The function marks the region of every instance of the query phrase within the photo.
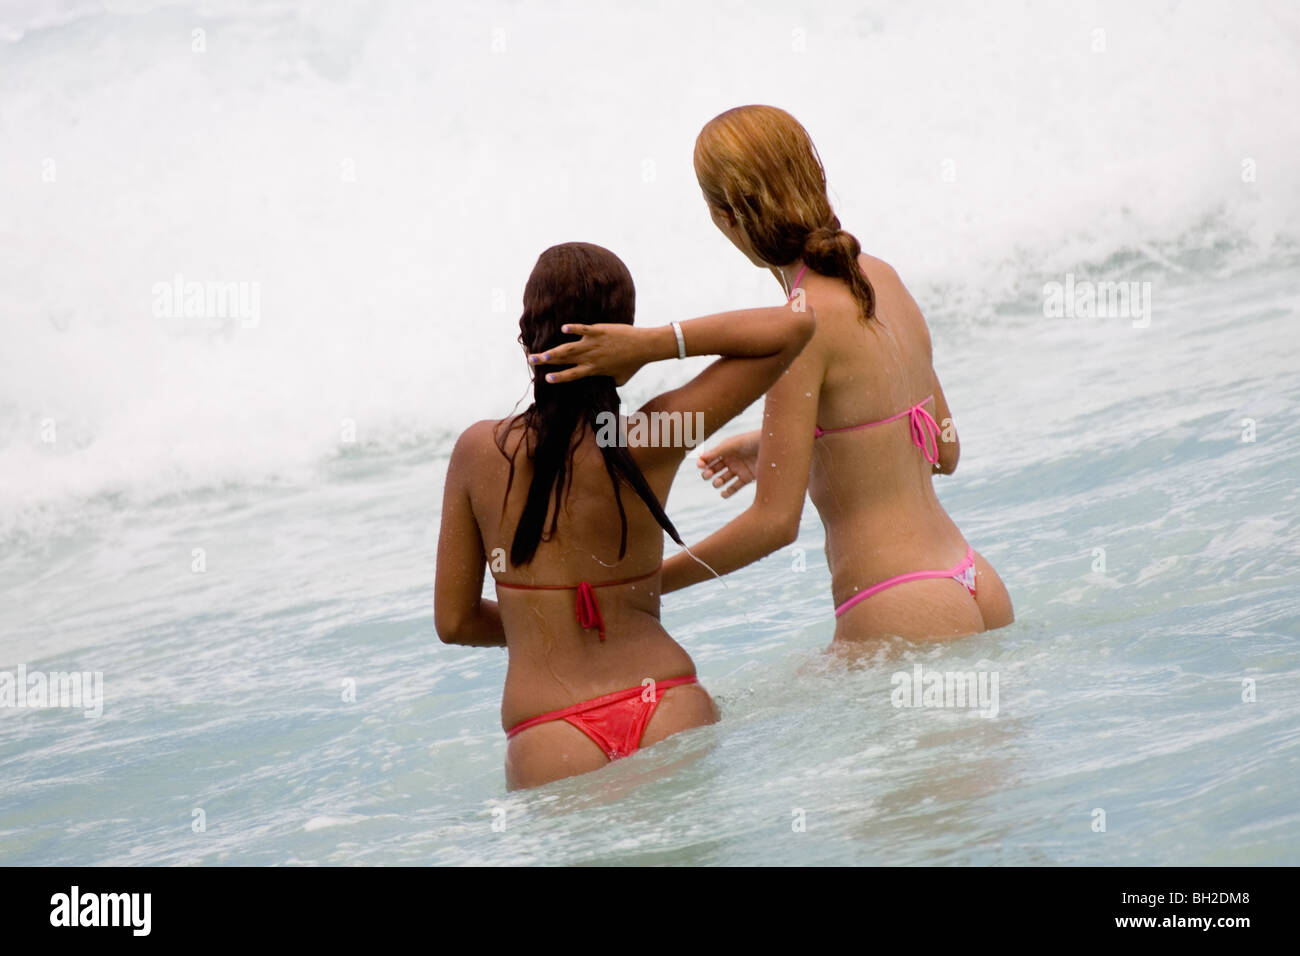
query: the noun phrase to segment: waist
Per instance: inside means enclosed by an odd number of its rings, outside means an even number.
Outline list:
[[[835,595],[850,594],[866,585],[918,569],[947,567],[961,560],[968,545],[960,530],[943,509],[936,505],[935,510],[915,513],[874,514],[825,523],[825,552]]]
[[[832,463],[829,468],[815,463],[810,475],[809,495],[828,535],[867,536],[895,536],[901,528],[920,534],[942,534],[957,530],[936,495],[932,474],[915,471],[913,462],[908,462],[908,474],[883,473],[878,476],[870,469],[851,469]]]

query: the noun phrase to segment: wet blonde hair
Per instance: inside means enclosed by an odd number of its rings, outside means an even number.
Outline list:
[[[735,220],[759,258],[778,267],[800,259],[814,272],[844,280],[859,304],[864,321],[875,319],[875,291],[859,266],[860,244],[853,235],[842,229],[828,198],[824,168],[809,134],[788,112],[771,106],[755,105],[732,108],[705,124],[697,138],[694,151],[694,168],[706,201]]]

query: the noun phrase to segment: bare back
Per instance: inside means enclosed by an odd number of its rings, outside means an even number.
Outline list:
[[[494,578],[512,583],[569,585],[571,589],[525,590],[498,588],[498,600],[510,655],[502,706],[503,728],[527,717],[654,679],[695,674],[691,658],[659,625],[659,574],[626,584],[599,588],[600,583],[643,576],[660,568],[664,533],[636,492],[624,485],[620,490],[627,523],[627,551],[621,562],[618,556],[620,518],[611,481],[593,434],[589,429],[574,450],[572,477],[554,535],[540,542],[533,560],[519,569],[507,566],[511,545],[532,478],[532,465],[520,443],[525,439],[523,426],[485,421],[472,426],[470,502]],[[574,585],[583,580],[595,586],[608,637],[604,643],[576,621]],[[662,461],[634,452],[638,465],[662,503],[667,497],[676,459]],[[508,496],[509,462],[498,449],[493,432],[504,434],[506,454],[514,452],[515,472]]]
[[[876,318],[864,324],[854,299],[842,283],[818,277],[806,285],[818,316],[817,332],[805,355],[815,350],[824,367],[817,407],[817,425],[826,430],[878,422],[883,424],[823,435],[814,441],[808,489],[826,530],[826,548],[836,606],[869,585],[918,570],[953,567],[964,559],[968,544],[939,501],[933,487],[934,468],[912,441],[908,417],[884,421],[933,396],[925,406],[947,438],[954,434],[948,405],[934,372],[930,337],[922,313],[892,268],[880,260],[864,255],[859,260],[877,294]],[[973,600],[958,584],[945,580],[919,581],[874,596],[840,620],[836,637],[881,632],[936,636],[976,631],[1005,623],[997,606],[1006,592],[993,569],[978,557],[977,567],[988,587],[989,601]]]

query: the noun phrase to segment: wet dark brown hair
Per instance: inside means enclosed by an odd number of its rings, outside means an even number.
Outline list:
[[[527,432],[512,454],[505,451],[505,431],[496,438],[500,451],[511,461],[506,496],[514,479],[515,457],[523,446],[534,467],[525,505],[514,534],[510,556],[513,565],[531,562],[539,543],[554,534],[571,477],[574,448],[588,429],[597,429],[597,416],[604,412],[619,416],[620,400],[612,377],[592,376],[565,383],[547,383],[545,374],[568,366],[534,365],[533,404],[518,417]],[[539,353],[579,337],[559,331],[564,324],[633,323],[636,295],[630,272],[616,255],[600,246],[578,242],[556,245],[542,252],[526,284],[518,341],[531,353]],[[619,444],[600,447],[618,507],[621,523],[619,559],[626,555],[627,523],[620,486],[629,485],[672,539],[682,545],[681,538],[628,450]]]

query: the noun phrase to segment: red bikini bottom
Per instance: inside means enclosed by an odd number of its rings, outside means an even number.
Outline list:
[[[696,675],[663,680],[604,695],[522,721],[507,730],[507,739],[526,729],[556,720],[563,720],[581,731],[597,744],[611,761],[632,754],[639,749],[642,736],[661,699],[662,692],[673,687],[699,682]]]

